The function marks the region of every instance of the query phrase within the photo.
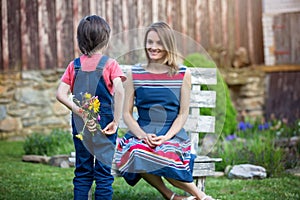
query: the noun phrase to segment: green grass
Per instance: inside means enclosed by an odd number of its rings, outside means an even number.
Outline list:
[[[65,169],[45,165],[41,164],[27,163],[21,161],[24,153],[23,148],[23,142],[12,142],[0,141],[0,199],[3,200],[24,200],[33,200],[37,199],[42,200],[61,200],[71,200],[73,197],[73,187],[72,183],[73,175],[73,168]],[[271,200],[278,199],[293,200],[300,199],[300,178],[295,176],[287,175],[283,175],[275,178],[270,178],[262,180],[230,180],[224,177],[220,178],[216,178],[208,177],[206,184],[206,192],[216,198],[224,200],[242,200],[246,199],[257,200]],[[143,181],[139,182],[135,187],[128,186],[123,179],[119,177],[114,181],[114,200],[133,200],[137,199],[142,200],[151,200],[162,199],[158,192]],[[172,188],[174,190],[179,193],[182,191]]]

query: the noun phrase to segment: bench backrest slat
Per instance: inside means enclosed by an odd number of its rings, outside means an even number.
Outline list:
[[[187,122],[184,127],[186,131],[191,132],[195,132],[200,133],[198,132],[209,133],[214,133],[215,131],[215,117],[213,116],[197,116],[189,115]]]
[[[192,84],[201,85],[201,84],[210,85],[216,85],[217,83],[217,77],[216,79],[217,69],[215,68],[190,68],[192,74],[192,78],[191,80]]]
[[[215,102],[216,104],[216,92],[214,91],[197,91],[193,90],[191,91],[190,102],[190,107],[195,107],[202,108],[200,107],[212,108],[216,107]]]

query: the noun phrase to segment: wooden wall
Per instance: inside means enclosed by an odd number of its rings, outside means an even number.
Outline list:
[[[109,0],[5,0],[1,0],[0,16],[1,14],[0,31],[2,37],[0,41],[0,71],[14,71],[38,69],[44,69],[65,68],[69,61],[80,53],[76,43],[76,29],[79,21],[84,15],[95,14],[103,16],[111,26],[113,34],[147,26],[155,21],[162,20],[167,22],[177,31],[190,37],[209,51],[215,53],[215,58],[222,57],[221,67],[231,66],[235,51],[241,46],[246,47],[252,64],[262,64],[263,60],[262,14],[262,1],[244,0]]]
[[[282,120],[283,119],[287,119],[289,123],[294,123],[295,121],[300,119],[300,86],[299,88],[300,82],[300,71],[287,71],[283,72],[273,72],[268,74],[268,78],[267,91],[268,91],[265,105],[265,115],[269,120],[272,114],[278,119]]]
[[[278,15],[274,17],[274,23],[273,27],[274,33],[274,39],[275,45],[274,52],[276,60],[276,64],[281,64],[300,65],[300,16],[300,12],[296,12],[292,13],[286,13]]]

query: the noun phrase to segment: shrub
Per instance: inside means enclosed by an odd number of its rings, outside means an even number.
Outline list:
[[[244,122],[239,122],[239,129],[237,132],[237,136],[247,139],[253,139],[255,133],[262,135],[266,137],[270,137],[273,142],[272,144],[269,144],[269,146],[274,145],[273,143],[275,142],[276,147],[283,149],[283,155],[281,159],[283,163],[285,169],[293,168],[299,166],[300,162],[299,160],[300,156],[300,141],[295,138],[300,137],[300,125],[299,120],[296,120],[295,123],[289,124],[284,120],[278,120],[273,117],[271,121],[267,121],[263,118],[261,119],[253,119],[255,120],[248,119]],[[290,142],[290,140],[293,136],[296,140],[294,142]],[[255,143],[253,148],[255,151]]]
[[[222,157],[222,162],[216,164],[216,169],[221,171],[225,170],[226,166],[229,166],[248,163],[264,167],[267,171],[268,176],[278,175],[284,170],[283,161],[284,155],[283,150],[275,146],[274,137],[270,131],[263,131],[259,132],[252,132],[252,138],[246,138],[248,139],[238,137],[232,140],[227,140],[224,138],[220,140],[217,146],[217,150],[210,156],[217,157]]]
[[[198,53],[194,53],[187,55],[188,56],[184,59],[184,63],[183,64],[188,67],[199,67],[208,68],[212,68],[216,67],[215,62],[214,64],[213,60],[208,59],[205,55]]]
[[[218,144],[214,153],[211,154],[214,156],[220,157],[224,160],[216,166],[218,170],[224,170],[226,166],[231,165],[241,164],[248,163],[259,165],[265,167],[269,176],[277,175],[281,173],[284,169],[297,166],[298,164],[299,153],[295,152],[292,157],[289,152],[286,152],[286,148],[280,148],[282,147],[275,142],[282,136],[298,134],[294,132],[296,128],[289,127],[284,130],[286,130],[285,134],[278,134],[278,130],[281,130],[281,126],[277,126],[278,123],[273,124],[264,120],[258,119],[252,120],[248,119],[245,121],[239,123],[239,127],[235,134],[222,139]]]
[[[47,135],[40,133],[34,133],[26,138],[23,147],[24,150],[26,155],[32,154],[37,155],[44,155],[51,156],[61,154],[68,154],[72,151],[74,151],[72,136],[69,131],[67,131],[60,129],[55,129],[48,135]]]
[[[266,130],[266,131],[257,132],[256,135],[254,132],[254,136],[253,139],[247,140],[247,145],[246,145],[248,152],[249,150],[248,158],[248,162],[265,167],[269,176],[277,175],[281,173],[284,169],[283,162],[284,153],[283,150],[278,147],[275,146],[275,138],[271,131]]]
[[[237,125],[237,113],[232,103],[229,90],[227,85],[224,80],[221,74],[217,70],[217,85],[211,86],[205,85],[201,86],[201,90],[215,90],[217,95],[216,100],[216,108],[213,109],[209,108],[205,108],[200,110],[201,115],[216,115],[216,131],[227,135],[234,133],[236,129]],[[212,68],[216,68],[216,67],[213,61],[209,59],[204,55],[199,53],[194,53],[187,56],[184,60],[183,64],[188,67],[197,67]],[[224,103],[224,99],[226,100]]]

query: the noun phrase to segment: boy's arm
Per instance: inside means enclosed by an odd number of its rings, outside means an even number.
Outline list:
[[[108,134],[106,135],[114,134],[116,131],[120,120],[122,115],[123,104],[124,96],[124,90],[121,78],[119,77],[118,77],[113,80],[114,94],[114,120],[110,123],[103,129],[103,133]]]
[[[56,95],[57,100],[67,107],[70,110],[81,117],[82,113],[80,113],[80,109],[73,101],[69,99],[70,87],[71,86],[63,82],[61,82],[58,87]]]

